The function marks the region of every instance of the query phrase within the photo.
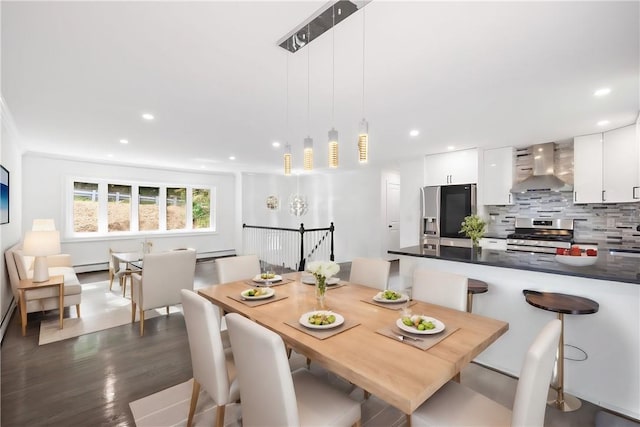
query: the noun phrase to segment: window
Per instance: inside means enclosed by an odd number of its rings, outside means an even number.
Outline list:
[[[138,229],[141,231],[159,230],[159,209],[160,189],[157,187],[139,187],[138,196]]]
[[[206,229],[210,227],[210,219],[211,213],[210,204],[211,206],[210,190],[206,189],[192,189],[192,203],[193,225],[193,229]]]
[[[168,230],[184,229],[186,224],[186,188],[167,188],[166,193],[166,207],[167,229]]]
[[[73,193],[73,228],[74,232],[98,232],[98,184],[81,182],[74,182]]]
[[[108,184],[108,194],[107,198],[108,202],[108,229],[110,232],[115,231],[130,231],[131,215],[131,186],[123,185]]]
[[[97,179],[71,180],[70,192],[72,196],[70,206],[73,213],[67,225],[67,230],[72,228],[74,237],[89,237],[126,234],[169,232],[173,233],[211,231],[215,230],[214,207],[215,189],[211,187],[195,186],[176,186],[156,184],[128,182],[109,182]]]

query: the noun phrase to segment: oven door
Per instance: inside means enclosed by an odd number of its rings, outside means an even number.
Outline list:
[[[456,238],[468,240],[464,235],[459,233],[464,218],[476,212],[476,184],[467,184],[465,185],[450,185],[441,187],[440,220],[440,237],[449,238]]]

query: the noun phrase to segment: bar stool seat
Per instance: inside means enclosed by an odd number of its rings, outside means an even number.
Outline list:
[[[555,399],[550,399],[546,404],[564,412],[568,412],[576,410],[581,406],[580,400],[564,392],[564,314],[572,314],[576,315],[596,313],[599,309],[599,304],[591,299],[578,296],[559,293],[543,292],[524,289],[523,293],[527,302],[534,307],[549,311],[556,312],[562,326],[558,348],[558,354],[556,362],[556,383],[554,387],[557,393]]]
[[[475,294],[486,293],[488,290],[488,285],[486,282],[476,279],[468,278],[467,301],[467,312],[471,313],[472,311],[473,295]]]

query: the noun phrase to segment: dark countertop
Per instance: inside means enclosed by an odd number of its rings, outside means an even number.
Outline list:
[[[629,257],[616,255],[608,250],[599,249],[597,262],[591,266],[576,267],[562,264],[555,260],[555,255],[549,254],[484,249],[478,254],[470,248],[440,246],[440,255],[425,254],[420,246],[413,246],[395,250],[387,251],[391,254],[430,258],[499,267],[533,271],[611,281],[640,284],[640,257]],[[624,251],[640,255],[640,252]]]

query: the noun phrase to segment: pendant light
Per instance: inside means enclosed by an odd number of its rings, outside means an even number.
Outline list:
[[[362,112],[363,118],[359,124],[358,145],[358,157],[359,163],[363,164],[368,162],[368,123],[364,117],[365,95],[365,9],[364,11],[365,1],[363,0],[362,9],[362,27],[363,31],[362,40],[363,44],[362,59]]]
[[[291,155],[291,146],[288,144],[285,145],[284,162],[284,175],[286,176],[290,176],[291,174],[291,162],[292,164]]]
[[[338,133],[333,126],[332,128],[328,133],[328,163],[330,168],[338,168]],[[333,36],[332,47],[333,52],[332,55],[332,123],[336,124],[334,119],[335,99],[335,4],[332,7],[332,38]],[[340,9],[338,9],[339,13]]]
[[[303,165],[304,170],[308,171],[313,169],[313,141],[311,137],[307,136],[304,140]],[[311,46],[307,45],[308,59],[308,89],[307,122],[308,133],[310,129],[310,77],[309,79],[310,71],[310,47]],[[308,25],[307,30],[308,40],[310,37],[310,29]]]

